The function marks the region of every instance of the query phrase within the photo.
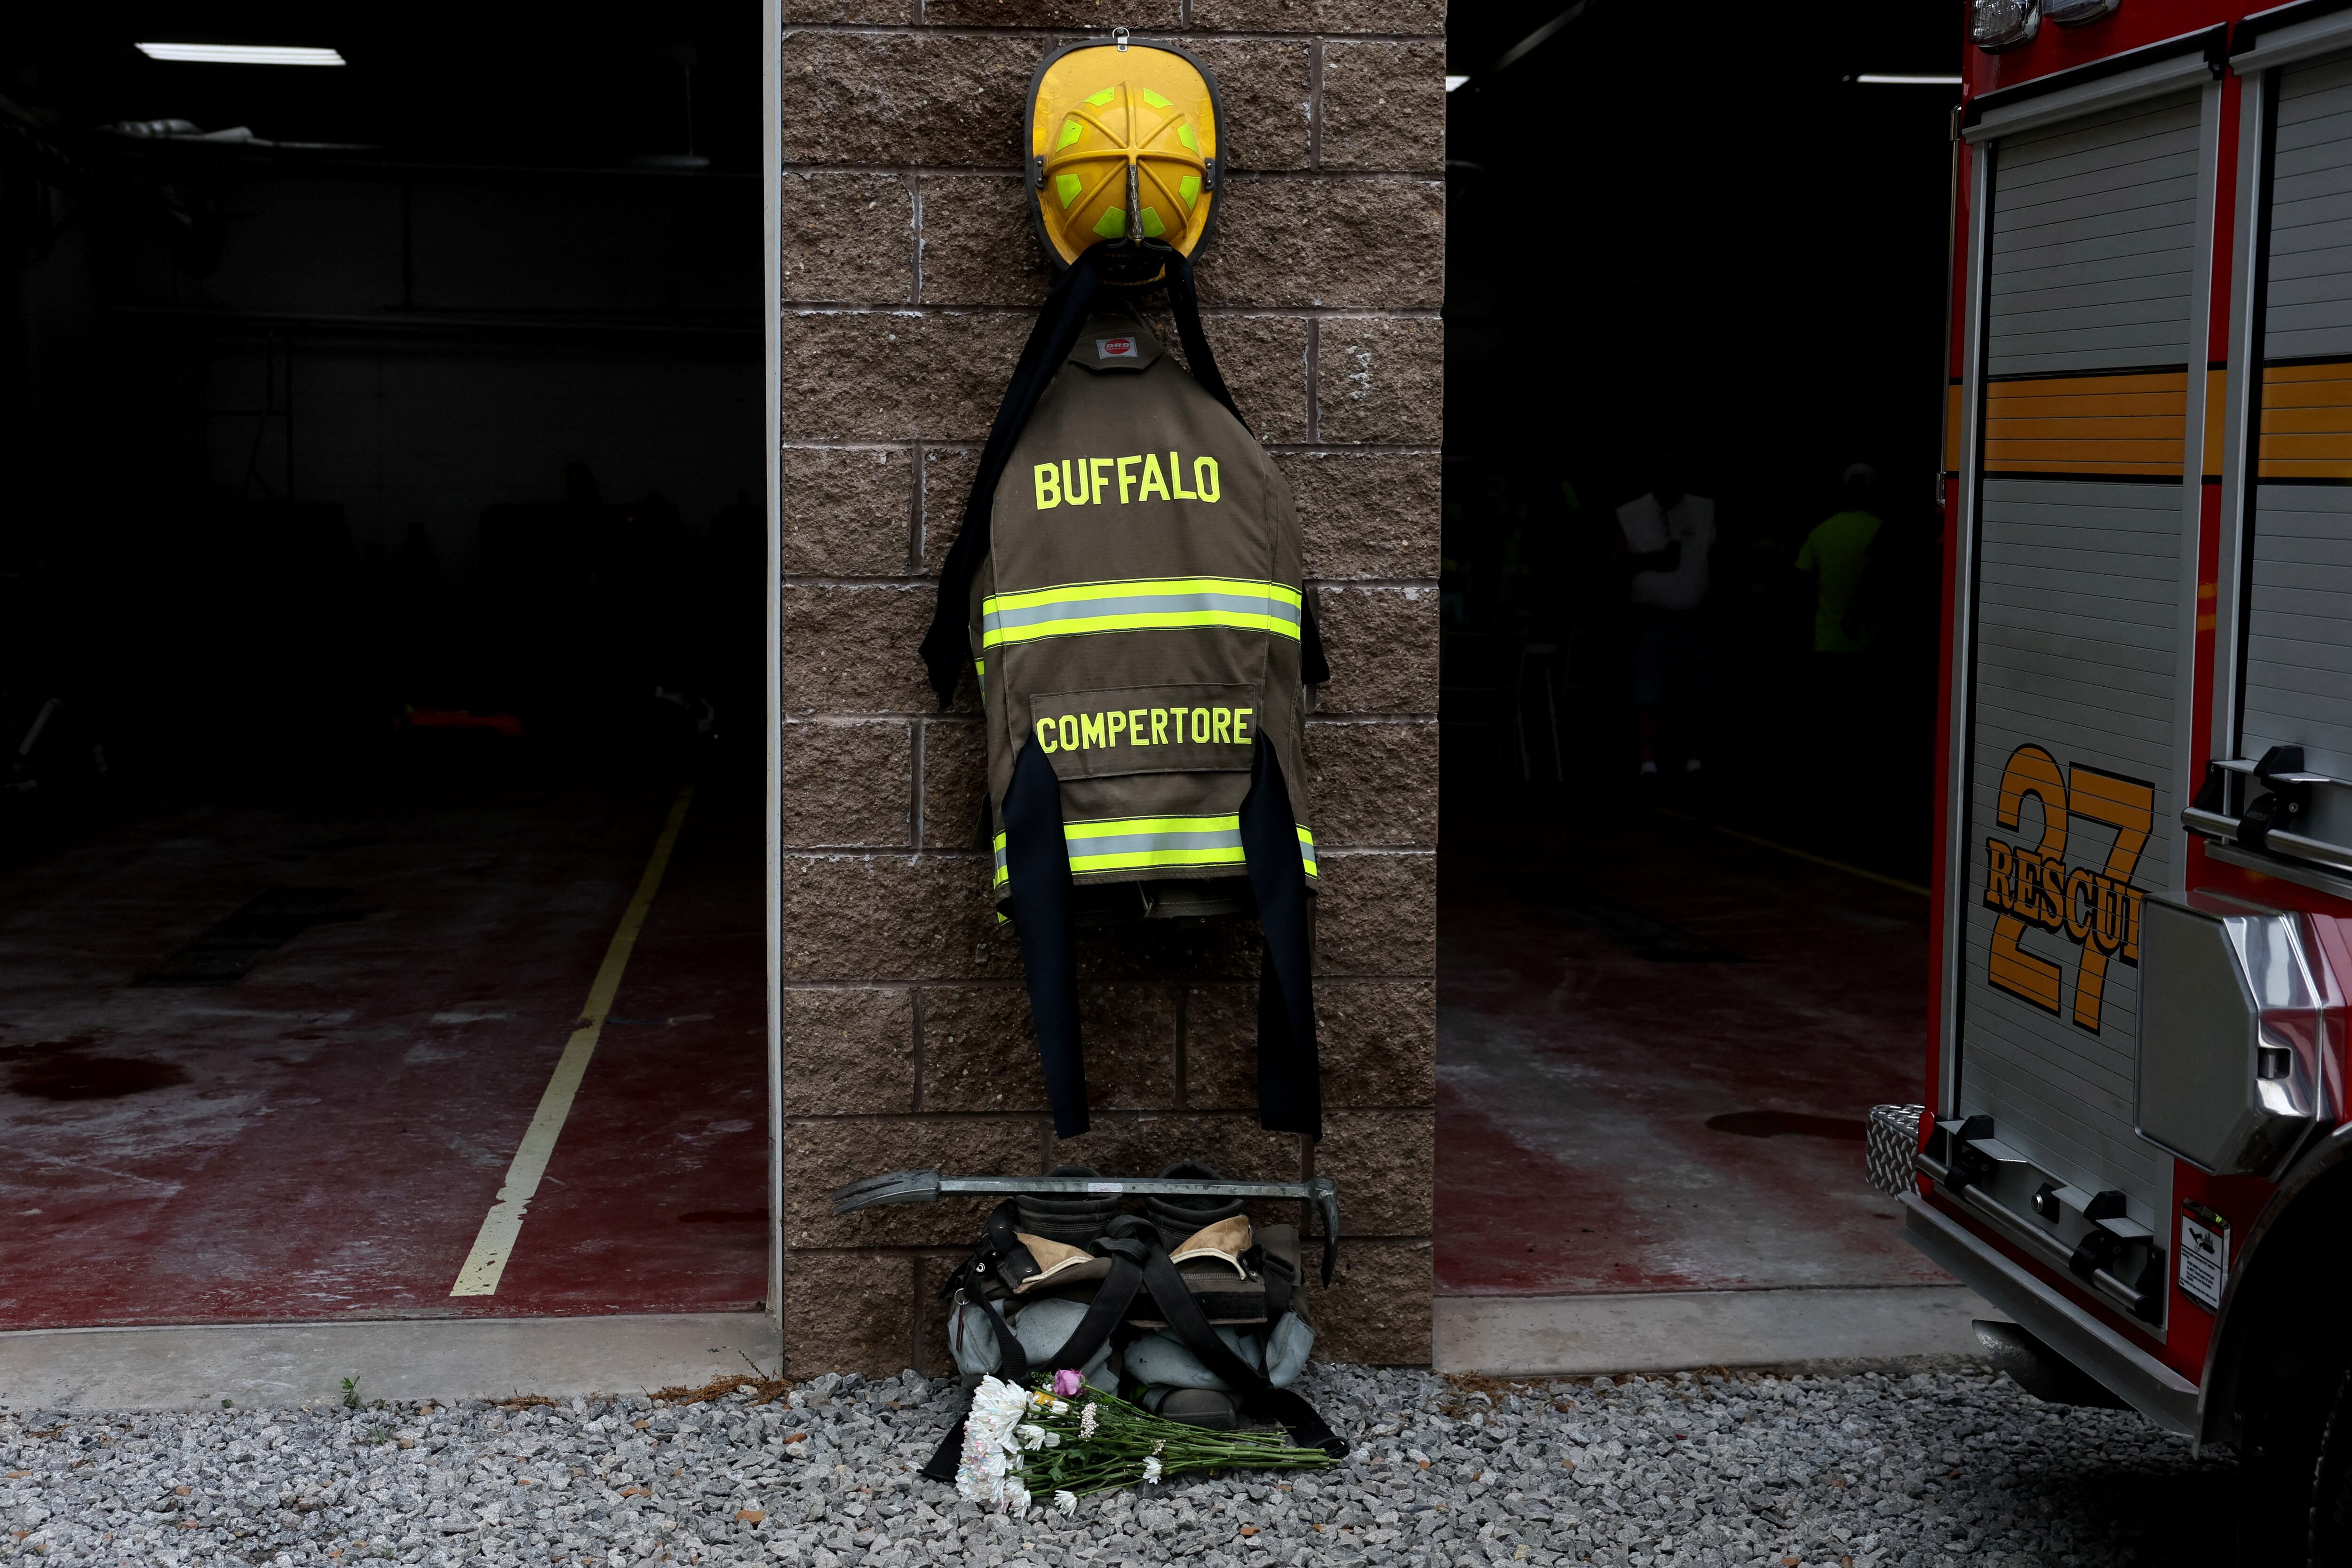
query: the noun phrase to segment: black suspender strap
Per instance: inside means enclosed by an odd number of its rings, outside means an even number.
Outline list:
[[[1034,735],[1016,760],[1002,810],[1013,928],[1019,944],[1045,1083],[1057,1136],[1068,1138],[1087,1132],[1089,1119],[1077,1006],[1072,883],[1057,778]]]
[[[1264,933],[1258,1012],[1258,1079],[1262,1125],[1269,1130],[1298,1132],[1318,1140],[1322,1133],[1318,1061],[1311,976],[1311,912],[1296,821],[1279,762],[1271,745],[1261,736],[1255,747],[1251,787],[1238,814],[1244,857]]]

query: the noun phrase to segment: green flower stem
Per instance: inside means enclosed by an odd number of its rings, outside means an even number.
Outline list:
[[[1234,1468],[1286,1470],[1328,1468],[1337,1462],[1318,1449],[1295,1448],[1282,1432],[1215,1433],[1163,1418],[1118,1397],[1089,1389],[1066,1401],[1066,1413],[1055,1415],[1048,1406],[1033,1404],[1024,1421],[1060,1437],[1058,1446],[1023,1451],[1015,1474],[1034,1496],[1064,1490],[1080,1496],[1137,1484],[1143,1479],[1146,1459],[1157,1457],[1162,1479],[1184,1473]],[[1087,1406],[1095,1409],[1097,1427],[1091,1437],[1081,1434]]]

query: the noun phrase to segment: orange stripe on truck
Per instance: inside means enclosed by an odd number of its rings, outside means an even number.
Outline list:
[[[2258,475],[2262,479],[2352,479],[2352,361],[2318,364],[2264,367],[2258,444]]]
[[[2176,370],[2122,374],[1995,382],[1987,385],[1983,464],[1985,473],[2040,473],[2179,477],[2183,475],[2187,444],[2186,420],[2187,371]]]

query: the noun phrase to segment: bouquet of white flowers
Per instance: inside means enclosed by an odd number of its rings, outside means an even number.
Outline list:
[[[1142,1482],[1150,1485],[1171,1474],[1229,1468],[1294,1469],[1327,1467],[1338,1462],[1319,1448],[1292,1447],[1284,1432],[1216,1432],[1166,1419],[1084,1383],[1075,1372],[1062,1371],[1033,1390],[991,1376],[983,1378],[972,1397],[956,1483],[961,1498],[1018,1517],[1031,1509],[1034,1494],[1051,1491],[1053,1506],[1071,1514],[1082,1495]]]

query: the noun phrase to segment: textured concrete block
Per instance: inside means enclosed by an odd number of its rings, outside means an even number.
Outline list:
[[[923,1004],[922,1106],[925,1112],[1045,1112],[1048,1104],[1025,988],[1016,985],[926,988]],[[1169,986],[1082,987],[1079,1000],[1089,1105],[1097,1111],[1172,1109],[1175,1105],[1176,990]]]
[[[1445,47],[1442,37],[1405,41],[1335,41],[1324,47],[1321,164],[1328,168],[1440,172],[1444,164],[1446,114],[1444,88]]]
[[[781,590],[783,708],[789,714],[929,713],[937,706],[917,652],[936,602],[936,590],[927,582],[886,584],[785,584]]]
[[[1213,316],[1204,319],[1203,331],[1236,404],[1261,441],[1280,444],[1298,443],[1307,439],[1307,322],[1298,317],[1251,316]],[[1164,342],[1175,343],[1172,329],[1162,334]]]
[[[1307,726],[1306,753],[1317,844],[1325,849],[1361,846],[1435,847],[1438,832],[1438,725],[1434,719],[1397,722],[1313,721]]]
[[[922,477],[922,570],[936,576],[960,531],[980,456],[978,446],[960,448],[925,448]]]
[[[1442,521],[1441,460],[1438,454],[1413,455],[1339,451],[1281,455],[1277,460],[1295,492],[1305,543],[1306,575],[1311,579],[1436,579],[1440,572]]]
[[[1318,322],[1316,441],[1331,444],[1363,443],[1439,445],[1444,434],[1444,323],[1436,318],[1328,318]]]
[[[855,1371],[868,1375],[888,1375],[903,1370],[913,1359],[917,1282],[913,1258],[874,1253],[793,1252],[784,1259],[784,1346],[787,1376],[803,1380],[829,1372]]]
[[[1440,182],[1411,179],[1240,178],[1232,186],[1215,239],[1202,254],[1196,272],[1203,304],[1219,307],[1307,305],[1384,309],[1440,307],[1443,303],[1444,193]]]
[[[783,727],[780,821],[783,843],[794,848],[912,847],[913,820],[912,732],[907,721],[844,721],[821,719],[788,723]]]
[[[1432,1104],[1435,1093],[1436,1003],[1434,984],[1424,980],[1327,980],[1317,987],[1318,1040],[1327,1103],[1336,1106],[1412,1107]]]
[[[1044,49],[1035,38],[921,33],[845,33],[788,31],[782,41],[782,156],[787,164],[874,165],[1015,168],[1022,162],[1020,134],[1029,78]]]
[[[923,843],[925,848],[969,852],[989,848],[989,831],[986,810],[985,736],[978,720],[938,719],[923,724]]]
[[[785,442],[928,439],[983,441],[1033,319],[1028,313],[912,313],[905,312],[786,310],[782,320],[781,436]]]
[[[1316,986],[1318,1040],[1326,1111],[1350,1106],[1409,1108],[1431,1103],[1434,1093],[1435,988],[1428,981],[1340,980],[1324,977]],[[1244,982],[1194,986],[1187,992],[1184,1039],[1185,1106],[1191,1111],[1254,1111],[1257,1104],[1256,1058],[1256,986]]]
[[[1054,1139],[1051,1156],[1054,1166],[1080,1163],[1110,1176],[1155,1176],[1172,1165],[1187,1161],[1205,1164],[1223,1177],[1239,1180],[1300,1180],[1302,1166],[1298,1135],[1267,1132],[1257,1125],[1254,1116],[1182,1113],[1169,1115],[1096,1115],[1087,1133],[1073,1139]]]
[[[1216,77],[1226,120],[1222,152],[1227,167],[1243,171],[1303,169],[1312,162],[1311,46],[1304,40],[1188,37],[1184,46],[1205,64]]]
[[[781,993],[783,1095],[786,1116],[907,1113],[915,1108],[914,994],[904,988],[784,988]]]
[[[1424,976],[1434,974],[1436,857],[1428,852],[1332,853],[1322,856],[1316,952],[1318,972],[1336,975]]]
[[[946,1282],[970,1256],[969,1245],[961,1249],[945,1249],[919,1256],[918,1326],[919,1368],[928,1376],[954,1376],[958,1374],[948,1335],[952,1304],[940,1294]]]
[[[1193,0],[1190,17],[1192,28],[1251,32],[1360,33],[1439,35],[1444,31],[1445,0]]]
[[[914,21],[915,0],[782,0],[782,19],[787,26],[796,23],[831,24],[908,25]]]
[[[1433,1356],[1433,1253],[1427,1241],[1343,1243],[1333,1284],[1322,1288],[1310,1269],[1307,1282],[1308,1311],[1318,1333],[1314,1354],[1318,1360],[1377,1365],[1428,1365]]]
[[[835,1218],[831,1213],[830,1194],[849,1182],[892,1171],[928,1168],[963,1176],[1034,1174],[1039,1168],[1039,1124],[1031,1118],[896,1117],[791,1122],[785,1130],[785,1239],[792,1248],[949,1247],[970,1244],[979,1234],[992,1198],[957,1198],[927,1205],[886,1205]]]
[[[1352,588],[1326,585],[1316,591],[1318,623],[1333,678],[1318,689],[1317,710],[1319,714],[1373,713],[1436,715],[1438,696],[1438,591],[1434,588]]]
[[[1172,34],[1182,26],[1179,0],[925,0],[923,20],[934,26],[1076,26],[1107,35],[1114,25],[1129,25],[1139,32]],[[1037,57],[1042,59],[1049,46],[1038,49]]]
[[[897,174],[785,172],[780,181],[782,297],[784,300],[821,302],[904,302],[914,298],[914,201],[909,181]]]
[[[1197,1111],[1254,1111],[1257,1105],[1256,1031],[1258,986],[1254,980],[1194,985],[1186,991],[1184,1027],[1184,1103],[1187,1109]]]
[[[920,298],[929,304],[1006,306],[1035,310],[1050,287],[1053,275],[1036,232],[1028,185],[1018,174],[926,174],[921,181]]]
[[[788,981],[960,980],[1018,976],[1019,952],[1009,927],[999,927],[988,893],[989,863],[978,855],[835,854],[787,853],[781,867],[783,971]]]
[[[878,446],[850,449],[787,447],[780,453],[782,512],[780,534],[781,571],[786,576],[851,577],[898,577],[908,572],[912,536],[914,464],[909,451]]]
[[[1341,1235],[1420,1238],[1430,1234],[1433,1227],[1434,1111],[1412,1110],[1391,1112],[1334,1112],[1326,1117],[1325,1135],[1315,1150],[1315,1172],[1331,1178],[1339,1186]]]

